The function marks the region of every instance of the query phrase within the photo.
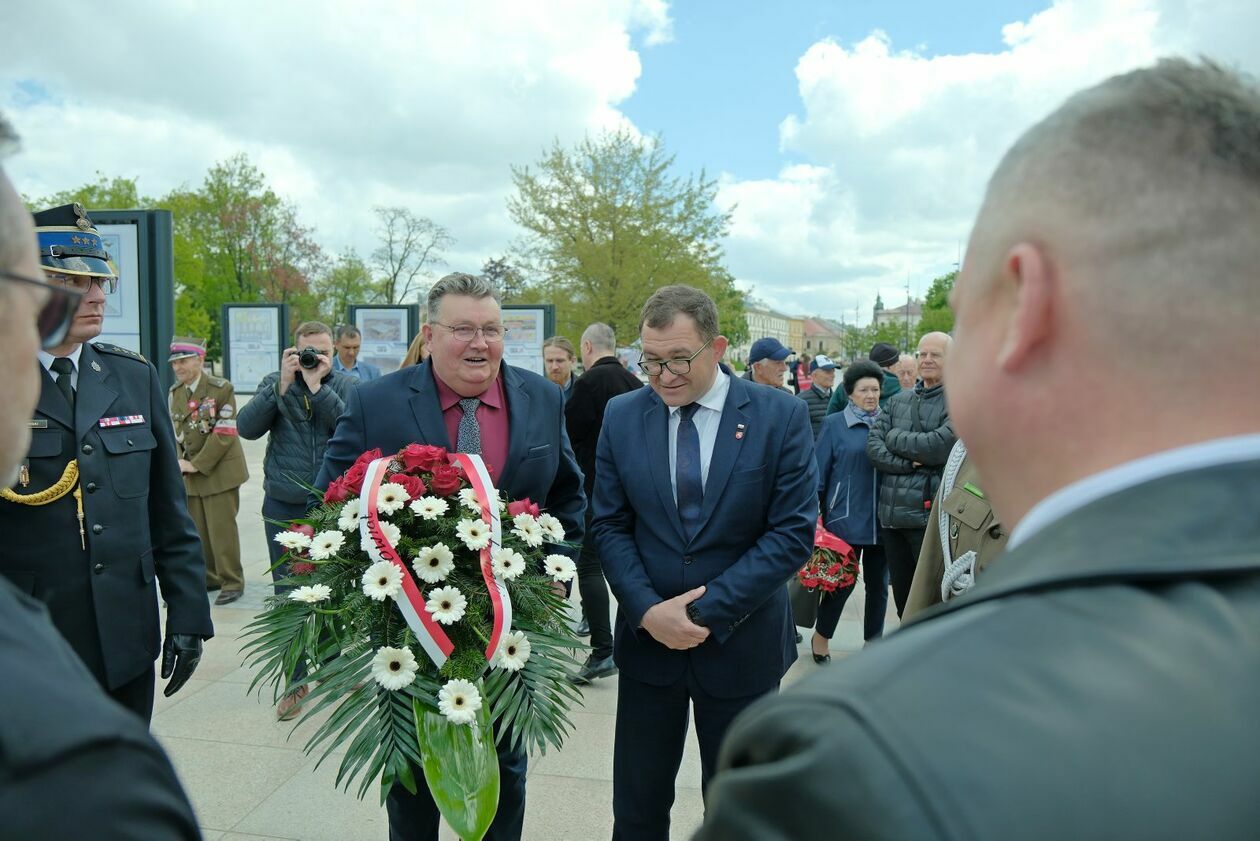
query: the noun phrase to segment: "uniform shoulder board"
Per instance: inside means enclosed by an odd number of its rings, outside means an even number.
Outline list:
[[[206,378],[210,386],[216,388],[222,388],[228,384],[228,381],[222,378],[207,374]]]
[[[124,347],[102,342],[94,342],[91,347],[100,352],[107,353],[132,359],[147,364],[148,360],[141,354],[137,352]]]

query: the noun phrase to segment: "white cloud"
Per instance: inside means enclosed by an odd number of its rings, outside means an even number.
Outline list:
[[[477,268],[485,258],[501,253],[518,233],[506,215],[511,165],[532,163],[555,138],[569,144],[589,132],[628,124],[617,106],[634,91],[642,67],[635,42],[661,43],[673,37],[665,0],[620,0],[611,3],[559,0],[545,6],[500,0],[449,3],[170,2],[161,4],[124,0],[76,16],[53,4],[27,4],[0,28],[0,106],[23,135],[23,151],[6,167],[20,190],[36,196],[89,181],[97,171],[138,177],[142,193],[159,194],[182,183],[198,184],[210,165],[240,151],[248,153],[279,193],[299,204],[301,217],[332,252],[353,244],[365,255],[375,246],[370,207],[383,203],[404,205],[447,226],[458,240],[449,262],[461,268]],[[65,49],[50,48],[49,32]]]
[[[861,298],[861,321],[867,321],[877,290],[891,306],[903,302],[906,278],[921,295],[932,277],[952,268],[967,235],[989,173],[1011,141],[1073,91],[1168,54],[1205,54],[1256,72],[1260,62],[1246,34],[1260,31],[1260,5],[1242,0],[1209,3],[1198,0],[1062,0],[1027,20],[1012,22],[1002,30],[1004,49],[989,54],[937,55],[897,47],[879,30],[848,48],[829,39],[813,44],[795,68],[803,113],[786,117],[780,125],[780,151],[809,163],[785,166],[776,179],[747,181],[724,177],[718,199],[725,207],[737,202],[728,249],[732,271],[762,297],[788,312],[816,312],[853,319],[853,298]]]

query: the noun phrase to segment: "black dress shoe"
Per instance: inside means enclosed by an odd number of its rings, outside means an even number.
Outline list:
[[[617,673],[618,669],[611,655],[600,659],[589,658],[578,672],[570,676],[569,681],[576,685],[585,685],[598,678],[610,676]]]
[[[232,603],[241,598],[243,594],[243,590],[223,590],[215,601],[215,605],[224,605]]]
[[[820,665],[828,663],[831,661],[831,657],[830,653],[821,655],[820,654],[811,652],[814,662]]]
[[[591,634],[589,623],[584,616],[574,630],[577,636],[583,637],[587,637]]]
[[[207,592],[215,592],[221,590],[221,584],[207,584],[206,588]]]
[[[804,640],[803,636],[798,630],[795,635],[795,642],[798,644],[802,643]]]

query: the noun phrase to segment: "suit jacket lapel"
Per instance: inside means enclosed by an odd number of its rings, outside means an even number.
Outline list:
[[[512,487],[511,483],[517,466],[523,459],[528,449],[529,439],[525,432],[529,426],[531,398],[524,388],[523,380],[509,364],[501,363],[505,398],[507,403],[509,442],[507,461],[498,484],[504,488]]]
[[[409,384],[414,393],[409,401],[420,432],[420,442],[444,447],[450,449],[451,445],[439,402],[437,389],[431,370],[431,362],[427,360],[414,368]]]
[[[110,383],[110,371],[106,363],[86,342],[81,352],[78,376],[78,388],[76,393],[75,426],[76,440],[81,441],[105,414],[118,396],[118,392]]]
[[[742,423],[747,428],[750,422],[745,408],[750,401],[746,389],[737,384],[733,376],[721,418],[706,480],[698,534],[713,514],[725,488],[743,445],[743,437],[736,438],[737,426]]]
[[[67,429],[74,430],[74,423],[70,407],[66,402],[52,375],[37,362],[40,369],[41,383],[41,394],[35,411],[60,423]]]
[[[674,497],[669,456],[669,411],[662,401],[656,396],[644,416],[644,433],[649,471],[667,517],[681,540],[685,541],[685,536]]]

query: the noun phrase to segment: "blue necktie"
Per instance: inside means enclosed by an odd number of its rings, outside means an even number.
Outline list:
[[[699,406],[696,402],[681,407],[676,446],[676,491],[677,507],[685,535],[689,541],[694,536],[700,525],[701,509],[703,498],[703,487],[701,475],[701,460],[698,430],[692,419]]]

